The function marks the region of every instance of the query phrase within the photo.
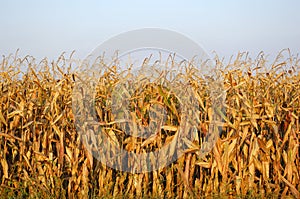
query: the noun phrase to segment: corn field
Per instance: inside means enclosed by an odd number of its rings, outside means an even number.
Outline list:
[[[224,86],[226,93],[226,113],[219,113],[224,122],[220,136],[212,150],[202,158],[197,154],[204,136],[208,131],[211,111],[210,96],[206,94],[205,84],[190,78],[200,105],[200,125],[198,129],[199,138],[190,143],[190,149],[176,161],[167,167],[147,173],[133,174],[112,169],[102,164],[90,154],[82,143],[80,135],[76,131],[72,109],[72,90],[77,77],[76,70],[72,70],[79,62],[63,54],[57,60],[51,62],[46,58],[39,62],[29,55],[23,58],[16,56],[3,57],[0,68],[0,197],[6,198],[120,198],[240,198],[264,197],[275,198],[279,197],[300,198],[300,62],[298,57],[291,55],[288,50],[283,50],[274,61],[269,63],[262,52],[253,60],[245,53],[240,53],[226,63],[217,57],[214,58],[224,77]],[[168,143],[173,137],[179,123],[178,114],[176,110],[176,100],[172,100],[168,106],[172,113],[166,122],[164,131],[155,140],[147,141],[126,136],[112,121],[111,111],[105,107],[111,95],[112,89],[118,80],[119,71],[112,68],[99,81],[97,96],[97,114],[104,130],[117,142],[122,143],[127,151],[146,151]],[[151,99],[163,102],[165,98],[163,89],[154,86],[144,91]],[[136,113],[141,120],[147,122],[147,115],[143,108],[150,104],[150,100],[139,103]]]

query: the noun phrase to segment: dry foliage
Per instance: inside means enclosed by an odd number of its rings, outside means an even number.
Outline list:
[[[33,58],[28,56],[23,59],[12,56],[3,58],[1,65],[0,82],[0,197],[49,197],[53,198],[96,197],[150,197],[171,197],[178,198],[218,196],[231,197],[276,196],[300,198],[300,125],[300,65],[297,57],[289,56],[285,60],[283,54],[290,51],[283,51],[269,68],[262,53],[255,60],[251,60],[247,54],[239,54],[222,71],[225,79],[224,86],[226,90],[226,113],[219,113],[224,122],[221,135],[212,151],[201,159],[196,153],[208,128],[210,111],[209,98],[205,91],[205,86],[195,80],[193,85],[196,89],[201,111],[200,120],[201,124],[198,129],[199,139],[194,141],[185,155],[169,166],[160,170],[142,174],[133,174],[114,170],[100,163],[88,153],[75,129],[71,100],[76,73],[71,72],[71,65],[77,64],[63,55],[55,62],[49,63],[46,58],[37,65]],[[113,122],[110,110],[105,108],[113,87],[118,80],[118,73],[112,68],[99,82],[99,90],[97,94],[97,114],[105,132],[116,142],[122,143],[127,150],[138,152],[150,150],[170,141],[173,137],[179,122],[175,99],[167,101],[166,92],[161,88],[150,86],[145,95],[160,103],[167,102],[170,114],[161,134],[151,140],[133,139],[119,130]],[[134,101],[138,108],[133,111],[141,121],[147,123],[147,111],[142,107],[147,107],[151,101]],[[223,63],[216,57],[216,62],[220,67]],[[22,75],[25,67],[30,68]]]

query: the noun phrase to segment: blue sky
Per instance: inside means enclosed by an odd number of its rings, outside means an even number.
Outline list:
[[[239,51],[249,51],[253,58],[262,50],[266,53],[275,56],[282,48],[291,48],[293,55],[300,52],[300,1],[296,0],[215,0],[208,1],[196,0],[179,1],[175,0],[157,0],[145,1],[141,0],[115,1],[88,0],[82,1],[77,0],[69,1],[56,0],[48,1],[35,0],[19,1],[13,0],[7,1],[1,0],[0,15],[1,24],[0,39],[0,55],[7,55],[14,52],[20,47],[20,55],[31,55],[39,59],[46,57],[54,60],[64,51],[70,54],[72,50],[76,50],[76,57],[83,58],[97,46],[114,35],[130,30],[147,27],[154,27],[170,29],[186,35],[201,45],[210,53],[215,50],[220,57],[228,57],[235,54]]]

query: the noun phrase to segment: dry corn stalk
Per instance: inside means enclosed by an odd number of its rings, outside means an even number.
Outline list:
[[[223,73],[225,79],[224,86],[227,93],[225,113],[219,110],[219,115],[223,120],[220,138],[212,151],[201,159],[198,155],[198,150],[203,142],[203,136],[207,134],[211,116],[210,98],[206,91],[207,87],[200,80],[191,79],[199,105],[199,117],[200,123],[197,140],[188,143],[191,148],[187,150],[185,155],[169,166],[160,170],[142,174],[132,174],[113,170],[100,163],[89,154],[81,142],[81,138],[75,129],[74,118],[71,107],[71,95],[76,73],[72,73],[67,59],[62,55],[58,61],[50,64],[47,58],[37,65],[29,55],[23,59],[11,57],[4,58],[1,63],[0,84],[0,174],[1,192],[15,196],[34,195],[74,197],[98,196],[103,197],[113,196],[136,197],[186,197],[211,196],[215,194],[228,195],[267,195],[299,197],[300,183],[300,150],[299,146],[300,136],[300,86],[299,59],[291,57],[287,63],[280,55],[269,70],[262,55],[252,62],[246,54],[239,54],[233,62],[228,64]],[[113,120],[110,110],[105,108],[109,101],[112,89],[118,81],[118,73],[113,67],[99,82],[96,100],[97,106],[96,111],[104,132],[115,142],[131,151],[145,151],[154,149],[170,142],[175,137],[178,126],[180,112],[176,108],[176,99],[166,95],[167,91],[154,86],[145,90],[143,94],[158,103],[168,103],[169,114],[161,134],[148,140],[138,139],[126,136]],[[137,100],[139,96],[133,96],[132,102],[136,109],[132,114],[143,123],[148,123],[147,113],[150,101]],[[32,67],[27,73],[22,72],[24,66]],[[95,138],[89,137],[90,142],[96,142]],[[217,63],[221,64],[217,57]]]

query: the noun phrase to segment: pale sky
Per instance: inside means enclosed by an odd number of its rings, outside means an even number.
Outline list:
[[[70,54],[72,50],[76,50],[76,57],[83,59],[89,53],[98,45],[115,35],[131,30],[148,27],[164,28],[182,33],[203,46],[208,53],[216,51],[218,55],[228,57],[235,54],[239,51],[249,51],[251,56],[255,57],[262,49],[266,54],[275,55],[284,48],[290,48],[293,54],[300,53],[300,0],[212,0],[208,1],[196,0],[153,0],[149,1],[139,0],[118,1],[114,0],[107,1],[95,0],[74,0],[70,1],[56,0],[47,1],[35,0],[20,1],[14,0],[1,0],[0,13],[1,24],[0,29],[0,55],[7,55],[14,52],[19,48],[22,56],[29,54],[39,59],[46,57],[54,60],[64,51]]]

